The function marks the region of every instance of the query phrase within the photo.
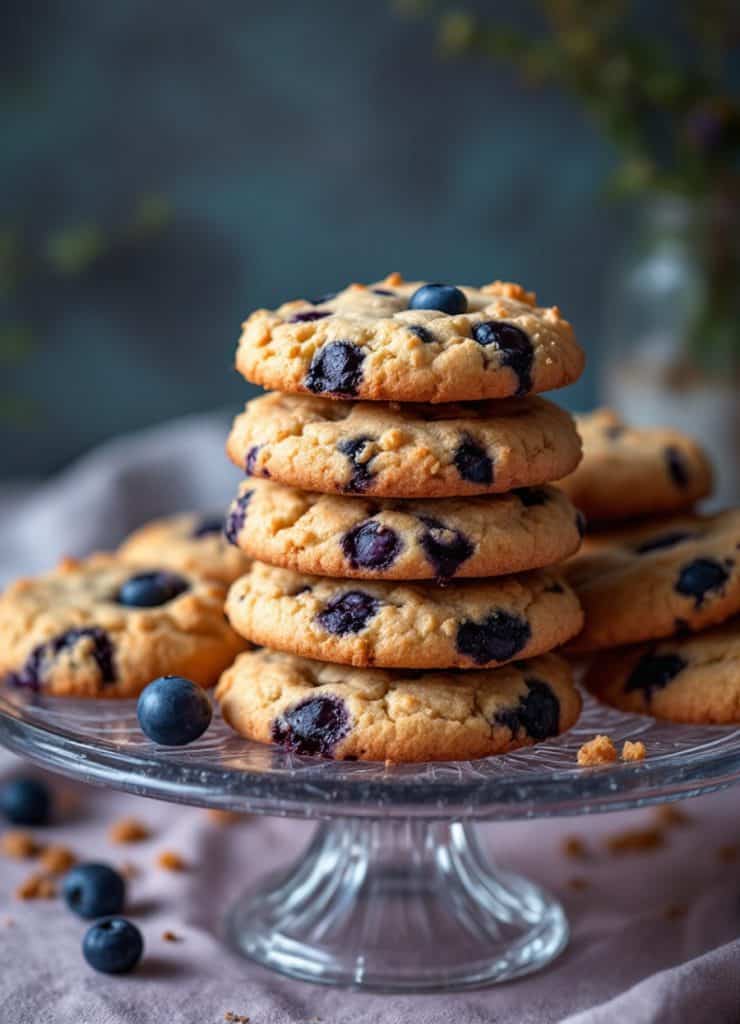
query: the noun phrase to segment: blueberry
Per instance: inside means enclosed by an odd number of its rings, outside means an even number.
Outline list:
[[[221,533],[223,529],[223,519],[220,517],[204,517],[195,525],[190,536],[195,539],[214,534]]]
[[[342,539],[342,549],[352,568],[385,569],[392,565],[402,548],[402,542],[395,531],[373,520],[364,520],[346,533]]]
[[[310,697],[295,706],[273,722],[272,729],[272,740],[290,750],[302,754],[318,754],[330,756],[338,743],[346,736],[350,728],[349,716],[344,702],[334,696],[327,695],[316,697]]]
[[[521,396],[533,390],[531,374],[534,356],[534,350],[528,335],[515,325],[502,321],[485,321],[473,326],[473,338],[483,347],[494,346],[501,354],[501,365],[510,367],[517,376],[518,382],[516,394]]]
[[[16,825],[43,825],[48,823],[51,817],[52,803],[51,792],[43,782],[32,778],[16,778],[3,784],[0,790],[0,810],[6,819]]]
[[[548,593],[562,594],[565,593],[564,587],[558,581],[554,581],[545,587],[545,592]]]
[[[66,876],[63,883],[63,895],[69,909],[84,918],[91,919],[110,916],[121,912],[124,904],[126,887],[124,880],[120,874],[108,865],[100,863],[85,863],[73,867]]]
[[[686,489],[690,481],[690,475],[687,463],[682,453],[675,446],[668,446],[665,451],[666,464],[669,475],[674,484],[680,489]]]
[[[96,970],[108,974],[120,974],[130,972],[139,961],[143,952],[143,940],[139,929],[132,923],[121,917],[108,917],[93,924],[85,934],[82,945],[83,955],[88,964]]]
[[[385,296],[391,296],[395,294],[393,291],[387,289],[379,288],[375,288],[371,289],[374,294]]]
[[[587,527],[587,521],[585,515],[581,510],[576,510],[575,523],[579,537],[583,538],[585,535]]]
[[[424,309],[440,311],[451,315],[465,313],[468,307],[466,295],[458,288],[450,285],[436,283],[422,286],[414,292],[409,301],[409,309]]]
[[[642,691],[646,700],[650,701],[654,690],[663,688],[682,671],[686,668],[688,663],[679,654],[658,654],[650,652],[641,657],[624,685],[624,692]]]
[[[610,440],[618,440],[625,432],[626,428],[622,425],[610,425],[603,428],[603,433],[606,438]]]
[[[350,397],[355,396],[362,379],[362,367],[364,355],[360,348],[348,341],[333,341],[325,345],[314,354],[304,384],[313,393],[325,393]]]
[[[324,629],[333,634],[341,636],[350,633],[357,633],[364,629],[370,619],[376,615],[380,607],[380,601],[365,592],[357,590],[344,592],[331,600],[317,617],[319,622]]]
[[[287,321],[289,323],[312,322],[327,317],[331,315],[329,311],[311,310],[313,311],[308,311],[297,313],[290,317]]]
[[[669,531],[647,539],[634,549],[636,554],[645,554],[657,550],[670,548],[690,539],[694,539],[699,536],[697,533],[686,531]]]
[[[547,491],[542,488],[529,487],[515,489],[513,493],[518,497],[524,507],[534,507],[543,506],[547,503],[548,499]]]
[[[26,686],[36,690],[41,688],[45,674],[53,660],[64,651],[72,649],[82,640],[87,639],[93,640],[89,655],[97,667],[103,684],[115,682],[116,676],[113,647],[110,637],[105,630],[99,627],[83,627],[68,630],[49,641],[33,648],[21,669],[9,675],[9,683],[20,686]]]
[[[528,623],[520,617],[501,610],[491,612],[481,623],[468,620],[459,623],[456,640],[456,646],[459,653],[468,656],[475,664],[484,665],[493,662],[505,662],[525,648],[531,637],[531,629]]]
[[[253,493],[250,489],[239,494],[237,498],[232,502],[227,514],[224,525],[224,534],[231,544],[237,545],[237,541],[238,535],[245,523],[248,505]]]
[[[257,459],[263,445],[254,445],[248,449],[245,461],[245,471],[246,475],[251,476],[256,475],[257,469]],[[261,475],[266,478],[270,478],[270,473],[265,467],[261,471]]]
[[[352,474],[349,482],[344,489],[350,492],[362,492],[372,483],[372,474],[370,470],[371,458],[360,462],[360,457],[366,444],[373,441],[372,437],[365,435],[359,437],[340,441],[337,445],[338,451],[347,456],[352,464]]]
[[[432,517],[419,516],[420,520],[427,528],[420,538],[420,544],[438,579],[443,580],[453,577],[462,564],[473,555],[475,548],[469,539],[460,531],[447,526],[442,522]]]
[[[675,587],[676,591],[684,596],[695,598],[695,607],[700,607],[707,595],[712,592],[720,590],[729,578],[729,573],[725,567],[715,560],[699,558],[681,568]]]
[[[188,582],[178,574],[168,571],[153,571],[138,574],[133,576],[120,587],[116,599],[120,604],[129,607],[147,608],[161,606],[172,600],[190,588]]]
[[[558,734],[559,729],[560,707],[559,700],[547,684],[536,679],[526,679],[525,683],[527,687],[527,694],[521,698],[517,707],[498,712],[495,716],[495,721],[509,728],[514,739],[520,729],[524,729],[528,736],[536,740],[542,740]]]
[[[408,330],[420,339],[423,343],[427,344],[435,342],[437,340],[432,332],[427,328],[421,325],[408,325]]]
[[[168,746],[180,746],[193,742],[205,732],[211,722],[212,710],[210,702],[203,689],[187,679],[177,676],[165,676],[154,680],[140,694],[137,704],[137,715],[140,727],[147,737],[155,743]]]
[[[483,447],[476,442],[470,435],[465,435],[454,454],[454,464],[461,478],[472,483],[490,485],[493,481],[493,463]]]

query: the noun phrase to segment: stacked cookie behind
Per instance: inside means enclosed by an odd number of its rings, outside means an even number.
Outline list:
[[[570,561],[566,572],[584,607],[585,627],[568,649],[579,654],[596,654],[586,674],[586,684],[597,696],[616,707],[682,722],[740,722],[740,509],[730,509],[713,516],[701,516],[686,510],[711,492],[712,470],[706,454],[694,440],[674,430],[631,428],[606,409],[578,420],[584,443],[584,460],[576,471],[559,485],[589,516],[589,525],[598,528],[588,536],[583,552]]]
[[[582,371],[583,355],[559,310],[540,308],[520,286],[498,283],[480,289],[408,283],[395,274],[373,287],[354,285],[337,294],[256,312],[245,322],[236,364],[247,379],[276,390],[250,403],[234,422],[226,450],[247,475],[227,515],[226,533],[253,561],[251,569],[230,588],[226,608],[233,629],[262,649],[241,655],[222,677],[216,691],[224,716],[237,731],[261,742],[276,742],[299,752],[368,760],[421,761],[485,756],[556,735],[574,723],[581,705],[566,662],[549,652],[578,633],[583,616],[572,590],[552,566],[578,549],[583,523],[566,496],[547,484],[572,472],[580,460],[580,441],[570,415],[533,393],[570,384]]]

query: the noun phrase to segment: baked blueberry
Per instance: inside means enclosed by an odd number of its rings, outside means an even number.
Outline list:
[[[358,590],[345,592],[332,599],[318,615],[317,619],[324,629],[328,632],[339,636],[362,631],[379,610],[381,602],[365,592]]]
[[[696,532],[684,531],[674,530],[676,531],[668,531],[647,539],[635,548],[636,554],[645,554],[654,551],[673,547],[687,540],[694,539],[699,536]]]
[[[386,296],[390,296],[395,294],[394,292],[388,289],[380,288],[371,289],[374,294]]]
[[[688,464],[679,449],[673,446],[668,446],[665,451],[666,464],[669,475],[674,484],[680,489],[686,489],[690,482],[690,476]]]
[[[100,863],[85,863],[74,866],[66,876],[63,883],[63,895],[68,908],[83,918],[93,919],[117,914],[121,912],[124,904],[126,887],[123,877],[110,866]]]
[[[521,727],[531,739],[540,740],[557,735],[559,731],[560,704],[558,699],[547,684],[537,679],[526,679],[527,694],[520,698],[518,706],[512,709],[506,709],[496,714],[495,721],[508,727],[515,739]]]
[[[116,597],[118,603],[127,607],[135,607],[144,608],[161,606],[172,600],[187,590],[189,586],[188,581],[176,573],[169,571],[161,570],[141,573],[134,575],[121,586]]]
[[[577,510],[575,518],[575,523],[577,531],[580,537],[583,538],[586,532],[587,522],[586,518],[582,511]]]
[[[373,441],[372,437],[366,435],[341,441],[337,445],[337,449],[349,459],[352,465],[352,474],[349,482],[344,489],[350,492],[362,492],[372,483],[372,474],[370,470],[371,459],[360,461],[366,444]]]
[[[288,323],[311,322],[324,318],[332,314],[328,311],[312,310],[310,311],[300,312],[293,315],[287,320]]]
[[[193,528],[191,536],[195,539],[214,534],[221,533],[223,529],[224,522],[222,517],[203,517]]]
[[[681,568],[675,586],[676,591],[684,596],[694,598],[696,608],[700,607],[707,596],[713,592],[721,590],[729,578],[729,571],[721,564],[714,559],[698,558]]]
[[[362,379],[362,370],[364,355],[359,347],[348,341],[334,341],[325,345],[314,354],[305,379],[305,386],[311,391],[318,394],[331,394],[350,397],[354,396]]]
[[[393,564],[402,548],[401,539],[395,531],[373,520],[364,520],[346,533],[342,539],[342,549],[352,568],[364,568],[376,570],[386,569]]]
[[[13,824],[31,826],[48,824],[52,809],[52,797],[49,789],[42,781],[32,778],[15,778],[4,783],[0,789],[0,811],[7,820]]]
[[[211,704],[203,689],[187,679],[177,676],[165,676],[152,681],[140,694],[137,704],[137,716],[141,729],[149,739],[158,744],[169,746],[181,746],[192,742],[201,736],[209,726],[212,716]]]
[[[416,309],[434,310],[446,313],[451,315],[465,313],[468,307],[467,299],[464,293],[458,287],[436,283],[423,285],[413,293],[409,301],[409,308]]]
[[[518,382],[516,394],[521,396],[532,391],[532,379],[531,374],[534,357],[534,350],[528,335],[518,327],[505,321],[485,321],[473,326],[473,336],[477,343],[484,347],[494,346],[501,354],[501,364],[510,367],[517,376]]]
[[[493,481],[493,463],[483,447],[469,435],[465,435],[454,454],[454,464],[461,478],[472,483],[482,485],[490,485]]]
[[[320,754],[326,756],[332,756],[335,747],[349,732],[350,725],[348,713],[344,701],[329,695],[308,698],[295,706],[273,722],[272,729],[272,741],[300,754]]]
[[[408,325],[408,330],[422,341],[423,343],[428,344],[437,340],[432,332],[426,326],[416,325]]]
[[[257,459],[263,445],[254,445],[248,449],[245,461],[245,471],[246,475],[251,476],[257,475]],[[270,473],[266,468],[262,468],[260,475],[265,478],[270,478]]]
[[[466,619],[457,626],[456,646],[459,653],[468,656],[475,664],[484,665],[493,662],[503,662],[508,661],[525,648],[531,637],[531,629],[528,623],[520,617],[502,610],[492,611],[481,623]]]
[[[657,654],[652,651],[642,656],[628,678],[624,686],[625,692],[642,691],[647,701],[651,699],[654,690],[663,688],[683,670],[689,664],[680,655],[673,653]]]
[[[248,490],[239,494],[237,498],[232,502],[227,514],[224,524],[224,534],[231,544],[237,545],[237,541],[238,535],[244,525],[246,518],[248,505],[253,493],[254,492]]]
[[[28,687],[32,689],[41,689],[46,668],[62,652],[74,648],[81,639],[89,638],[93,641],[90,656],[97,665],[102,683],[113,683],[116,678],[112,643],[106,631],[99,627],[83,627],[68,630],[49,641],[34,648],[30,653],[21,669],[9,675],[9,682],[15,685]]]
[[[471,541],[460,531],[447,526],[443,522],[432,517],[420,516],[419,518],[426,528],[420,538],[421,546],[438,579],[443,580],[453,577],[462,564],[473,555],[475,548]]]
[[[84,957],[88,964],[99,972],[110,974],[121,974],[130,972],[139,961],[143,952],[143,941],[140,931],[135,925],[123,918],[117,917],[108,917],[93,924],[84,936],[82,948]]]
[[[524,507],[535,507],[544,506],[548,500],[548,493],[542,488],[532,487],[516,488],[514,492],[521,502]]]

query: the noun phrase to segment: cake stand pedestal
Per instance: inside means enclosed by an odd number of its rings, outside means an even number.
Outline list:
[[[477,761],[390,766],[305,757],[242,740],[217,719],[203,738],[186,748],[161,748],[147,741],[137,726],[134,702],[56,700],[22,690],[0,689],[0,743],[46,768],[83,781],[180,803],[240,811],[319,819],[320,824],[307,850],[287,872],[268,878],[238,901],[227,918],[229,944],[259,963],[296,979],[382,991],[452,991],[516,978],[545,967],[565,948],[568,924],[559,903],[527,879],[495,868],[479,848],[473,823],[593,813],[664,802],[724,788],[740,780],[740,730],[734,727],[681,727],[597,706],[588,696],[580,723],[564,737],[511,754]],[[577,748],[597,732],[607,732],[615,742],[640,737],[649,749],[646,761],[586,770],[574,766]]]

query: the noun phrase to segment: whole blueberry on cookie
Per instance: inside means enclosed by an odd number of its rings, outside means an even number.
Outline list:
[[[460,289],[454,286],[442,284],[427,284],[416,290],[409,299],[409,308],[419,310],[436,310],[452,315],[466,312],[468,307],[466,296]]]
[[[211,723],[212,711],[210,701],[202,688],[188,680],[177,676],[165,676],[151,682],[138,697],[137,716],[142,731],[154,742],[168,746],[177,746],[189,744],[201,736]]]
[[[154,571],[137,574],[133,576],[122,585],[116,597],[119,603],[126,606],[147,608],[160,606],[170,601],[188,589],[189,583],[176,573],[165,571]]]

